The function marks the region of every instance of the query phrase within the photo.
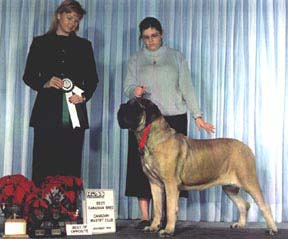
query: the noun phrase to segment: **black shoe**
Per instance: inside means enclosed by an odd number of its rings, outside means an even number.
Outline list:
[[[150,221],[146,220],[141,220],[136,227],[136,229],[138,229],[143,230],[146,226],[150,226]]]

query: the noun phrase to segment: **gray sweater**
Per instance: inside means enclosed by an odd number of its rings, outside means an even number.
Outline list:
[[[145,48],[141,49],[140,51],[131,56],[128,63],[127,72],[124,84],[124,92],[128,98],[134,98],[134,90],[136,86],[145,86],[147,91],[143,97],[150,99],[157,105],[164,116],[167,116],[183,114],[187,112],[187,107],[194,119],[202,115],[196,99],[188,65],[182,54],[177,50],[166,47],[168,46],[163,46],[155,51],[150,51]]]

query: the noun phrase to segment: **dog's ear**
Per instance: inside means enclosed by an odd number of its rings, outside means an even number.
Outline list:
[[[145,99],[143,99],[141,103],[144,107],[146,115],[146,126],[153,122],[153,121],[161,116],[163,116],[162,115],[157,105],[152,102],[152,101]]]

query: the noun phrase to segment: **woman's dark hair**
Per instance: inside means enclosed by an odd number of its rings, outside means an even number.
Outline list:
[[[64,0],[58,7],[55,12],[54,17],[49,29],[48,33],[51,33],[56,32],[58,25],[58,20],[57,16],[58,14],[75,12],[78,16],[79,14],[79,20],[83,19],[82,18],[86,13],[85,9],[83,9],[80,3],[74,0]],[[80,30],[79,29],[79,26],[78,24],[76,31]]]
[[[149,28],[155,28],[162,36],[163,30],[161,24],[159,20],[153,17],[147,17],[145,18],[140,22],[139,27],[140,34],[139,37],[139,44],[140,42],[142,37],[143,31],[144,31]]]

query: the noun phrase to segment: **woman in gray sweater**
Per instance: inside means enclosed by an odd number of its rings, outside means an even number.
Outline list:
[[[139,25],[140,35],[138,40],[143,41],[145,47],[130,57],[128,64],[127,73],[124,83],[124,91],[127,97],[131,98],[136,97],[144,97],[153,101],[159,108],[168,123],[178,132],[187,135],[187,109],[191,112],[197,126],[199,130],[204,129],[209,133],[214,133],[214,126],[204,121],[196,99],[188,65],[182,54],[178,50],[172,49],[162,44],[162,40],[163,32],[161,24],[156,18],[150,17],[146,17]],[[126,196],[137,196],[141,213],[141,221],[136,228],[142,229],[149,224],[149,207],[151,194],[149,182],[142,170],[141,162],[139,158],[137,141],[133,133],[129,132],[128,165],[127,164]]]

